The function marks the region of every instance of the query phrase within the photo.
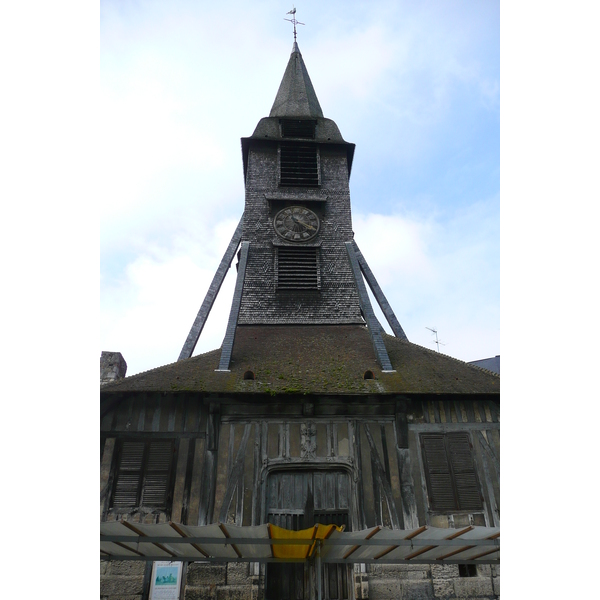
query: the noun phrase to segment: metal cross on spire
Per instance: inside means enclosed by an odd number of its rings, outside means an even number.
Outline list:
[[[296,12],[296,9],[293,5],[293,9],[287,13],[285,14],[291,14],[293,18],[289,19],[284,18],[284,20],[286,20],[292,23],[294,27],[294,42],[296,42],[296,34],[297,36],[296,28],[296,24],[298,24],[305,25],[305,24],[296,20],[295,16]]]

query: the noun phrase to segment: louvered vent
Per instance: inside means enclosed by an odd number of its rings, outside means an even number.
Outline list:
[[[281,121],[282,137],[288,137],[301,138],[314,139],[315,135],[316,121],[310,120],[300,120],[282,119]]]
[[[289,247],[278,247],[276,254],[276,288],[280,290],[315,290],[320,288],[320,280],[318,264],[318,248],[304,247],[297,248]]]
[[[421,443],[430,502],[433,511],[451,511],[455,510],[468,511],[482,510],[483,506],[477,477],[474,466],[469,435],[463,432],[443,434],[421,434]]]
[[[291,143],[282,143],[280,149],[280,185],[285,186],[308,186],[315,187],[319,185],[318,167],[317,146],[313,144]]]

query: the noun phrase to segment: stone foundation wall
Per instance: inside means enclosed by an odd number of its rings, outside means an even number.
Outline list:
[[[143,600],[143,594],[145,585],[146,563],[142,561],[101,561],[100,566],[100,596],[101,600]],[[149,584],[149,577],[146,578]],[[148,563],[150,568],[152,563]]]
[[[458,565],[369,565],[365,574],[354,568],[355,600],[498,600],[500,596],[500,566],[477,565],[477,575],[473,577],[460,577]],[[232,563],[225,565],[202,563],[190,563],[187,569],[181,600],[264,600],[264,578],[252,573],[249,563]],[[100,594],[101,600],[148,600],[150,578],[144,562],[113,561],[101,563]]]
[[[459,565],[369,565],[369,600],[492,600],[499,599],[499,566],[477,565],[477,575],[473,577],[459,577]]]

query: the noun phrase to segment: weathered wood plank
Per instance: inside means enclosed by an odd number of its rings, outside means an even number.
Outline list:
[[[399,517],[402,515],[402,501],[401,496],[399,466],[397,461],[396,442],[396,438],[394,430],[396,424],[389,422],[385,424],[386,432],[386,453],[388,457],[390,472],[389,479],[392,490],[393,497],[397,513]],[[400,524],[403,522],[399,519]]]
[[[468,420],[471,424],[472,423],[476,422],[474,411],[473,402],[470,400],[466,400],[464,401],[463,402],[467,415]]]
[[[235,507],[234,517],[237,524],[241,524],[243,509],[242,505],[243,501],[244,471],[246,449],[251,429],[251,425],[247,424],[243,426],[243,434],[242,431],[242,426],[238,427],[238,431],[234,431],[232,425],[229,439],[242,437],[237,445],[237,452],[230,471],[226,490],[223,498],[219,515],[219,521],[224,523],[231,521],[228,517],[233,508],[232,503],[235,492],[239,490],[239,492],[235,499],[239,501],[239,506]],[[234,445],[230,443],[230,450],[233,451]]]
[[[408,425],[408,429],[411,430],[421,432],[443,432],[460,431],[483,430],[499,430],[499,424],[489,423],[477,423],[463,423],[429,424],[417,423]]]
[[[400,488],[402,503],[402,512],[404,529],[414,529],[418,527],[418,522],[417,509],[413,479],[412,479],[410,459],[410,452],[408,448],[396,448],[398,464],[398,469],[400,477]]]
[[[191,432],[200,432],[202,429],[200,421],[201,417],[201,405],[199,400],[195,398],[188,398],[186,402],[183,425],[182,429]]]
[[[253,451],[253,470],[252,505],[251,525],[257,525],[261,523],[262,519],[262,481],[261,477],[262,461],[262,424],[255,423],[255,433]]]
[[[115,425],[115,431],[128,431],[131,426],[131,422],[133,405],[133,401],[131,398],[127,398],[122,401],[118,404]]]
[[[240,492],[244,496],[241,500],[242,511],[239,515],[239,519],[238,523],[245,526],[252,525],[253,495],[255,443],[254,443],[257,426],[256,422],[249,425],[250,429],[249,441],[246,446],[244,457],[244,468],[243,487]]]
[[[371,527],[377,524],[376,519],[376,509],[374,491],[374,478],[372,474],[370,445],[366,437],[363,423],[356,422],[358,436],[360,436],[360,445],[361,455],[359,459],[361,463],[361,481],[363,492],[362,496],[364,509],[366,520],[366,527]]]
[[[181,523],[187,523],[192,524],[189,522],[190,514],[190,508],[191,492],[193,473],[195,448],[196,448],[196,439],[189,439],[186,463],[186,467],[184,475],[184,484],[181,514]]]
[[[484,493],[486,500],[486,514],[489,520],[491,526],[495,527],[499,525],[499,509],[496,502],[488,461],[487,453],[482,446],[487,445],[482,434],[478,431],[474,437],[473,443],[476,459],[483,471]]]
[[[213,522],[218,522],[225,494],[227,490],[228,476],[227,466],[229,462],[230,427],[224,425],[220,428],[219,441],[219,448],[216,457],[216,476],[214,492],[214,507],[211,516]]]
[[[421,403],[422,407],[422,411],[424,420],[425,423],[429,423],[430,419],[428,403],[427,401],[422,401]]]
[[[190,439],[180,439],[179,444],[177,462],[175,473],[175,480],[173,490],[173,497],[171,515],[171,519],[176,523],[181,523],[184,500],[184,496],[186,480],[187,465],[189,457],[189,451]]]
[[[455,400],[453,401],[453,405],[455,412],[456,418],[458,423],[462,423],[463,422],[463,418],[461,408],[459,402],[460,401]]]
[[[316,422],[316,456],[320,457],[324,457],[328,456],[327,429],[326,424],[321,422]]]
[[[199,519],[200,513],[201,490],[209,486],[204,480],[204,463],[206,448],[206,439],[193,439],[190,444],[190,451],[193,451],[193,462],[191,478],[191,482],[189,486],[189,494],[187,502],[187,516],[183,524],[197,525],[202,524]]]
[[[400,525],[390,483],[387,477],[370,429],[369,425],[365,423],[364,426],[366,437],[370,448],[374,487],[374,493],[380,495],[380,502],[385,499],[389,513],[391,525],[394,529],[399,529]],[[379,512],[379,524],[383,524],[383,515],[380,507]]]
[[[441,423],[441,418],[439,408],[439,402],[437,401],[431,401],[429,404],[431,409],[433,409],[433,422],[437,423]]]
[[[103,455],[100,467],[100,512],[101,520],[105,520],[109,505],[110,498],[110,494],[112,490],[112,482],[114,475],[113,471],[111,468],[113,461],[114,452],[116,440],[114,437],[106,438]]]

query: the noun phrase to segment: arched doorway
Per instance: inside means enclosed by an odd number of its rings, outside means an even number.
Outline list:
[[[344,525],[346,530],[350,531],[351,489],[349,472],[341,469],[322,469],[318,470],[297,469],[293,470],[278,470],[270,473],[267,480],[266,501],[266,521],[282,527],[294,530],[306,529],[316,523]],[[315,582],[314,568],[301,563],[272,563],[267,566],[266,600],[308,600],[314,596]],[[348,565],[324,564],[322,571],[323,600],[353,600],[352,569]]]

